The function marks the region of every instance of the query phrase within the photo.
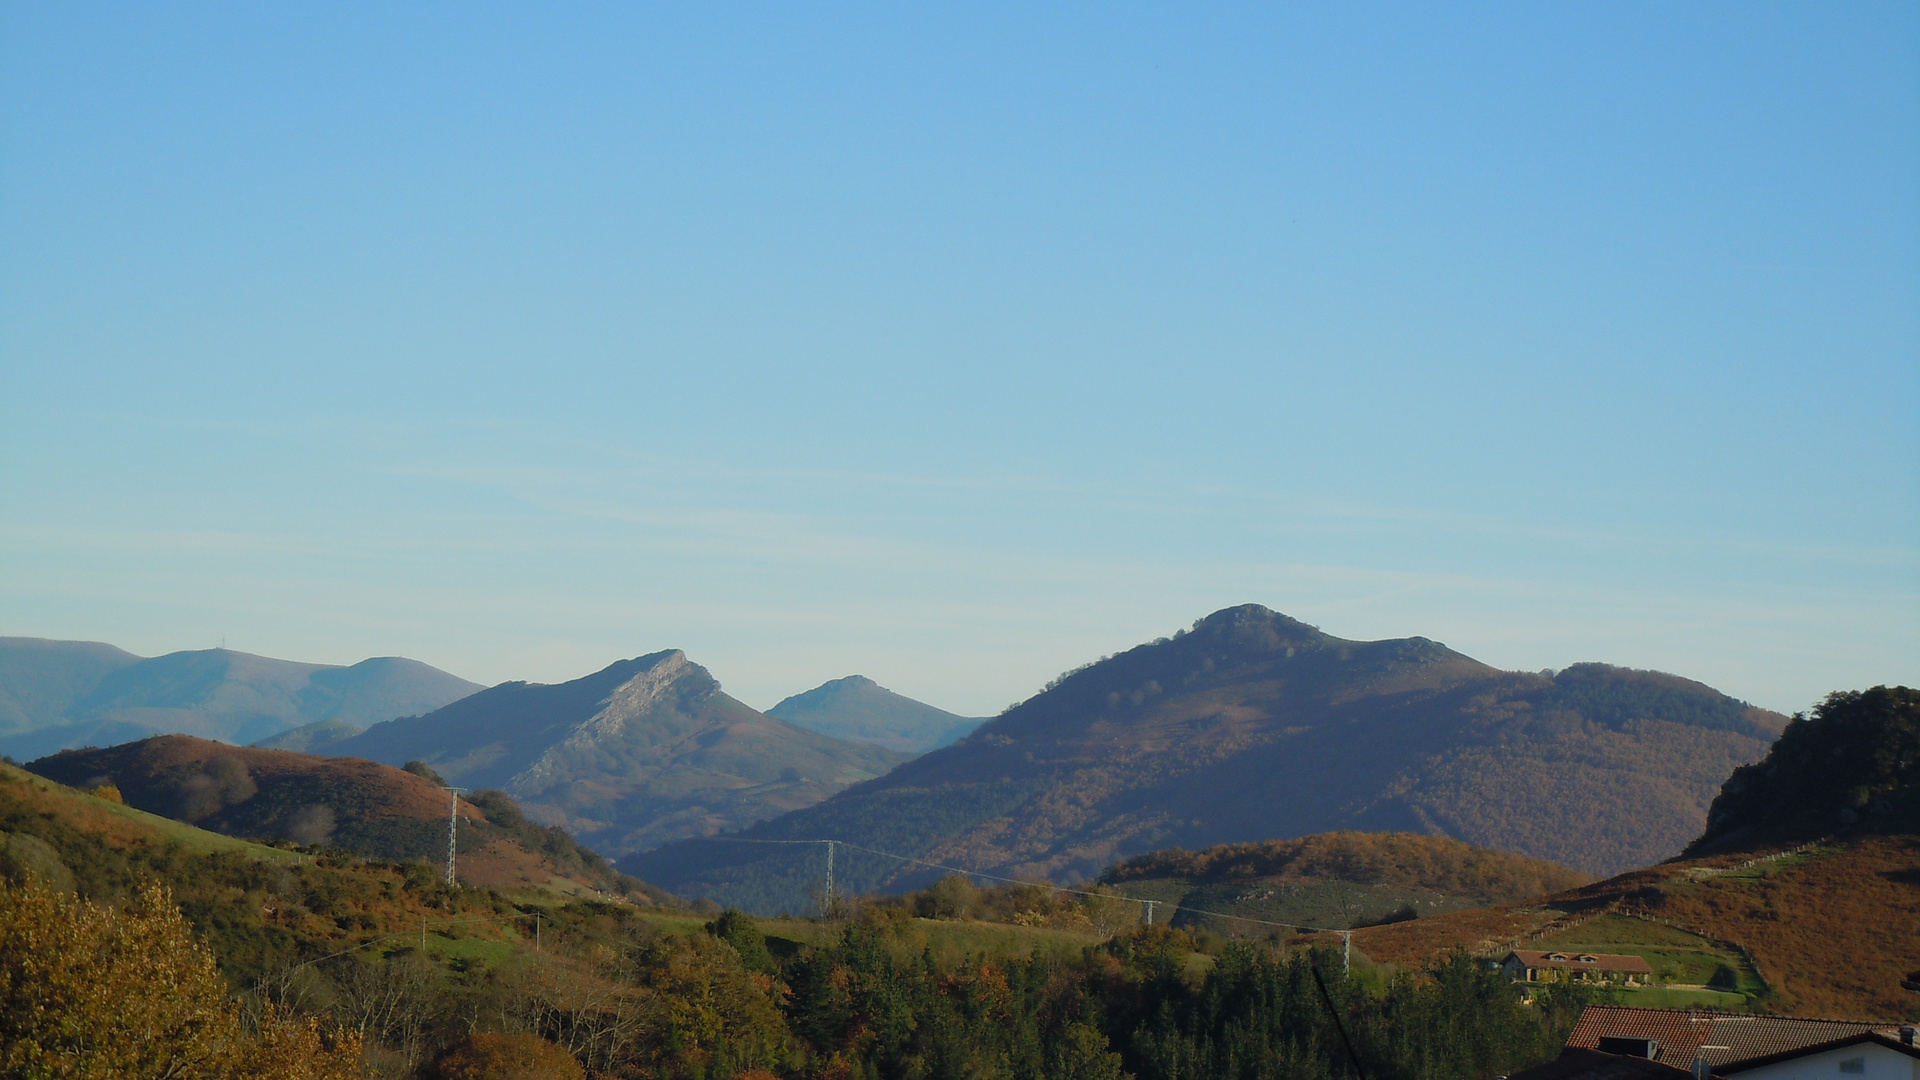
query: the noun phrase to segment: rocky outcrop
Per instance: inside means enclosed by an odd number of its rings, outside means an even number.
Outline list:
[[[434,713],[373,726],[361,735],[325,747],[330,755],[360,755],[391,764],[422,760],[454,785],[503,789],[520,801],[529,818],[564,827],[595,849],[615,856],[668,842],[739,828],[818,802],[852,784],[881,775],[909,756],[879,747],[843,742],[761,714],[726,694],[708,671],[675,649],[618,662],[582,679],[555,685],[505,683]]]

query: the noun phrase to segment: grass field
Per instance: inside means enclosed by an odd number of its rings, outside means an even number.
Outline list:
[[[1734,1012],[1747,1010],[1752,1001],[1747,995],[1709,990],[1692,990],[1665,988],[1647,988],[1621,992],[1619,1004],[1638,1007],[1675,1009],[1680,1008],[1706,1008]]]
[[[505,962],[518,946],[511,940],[473,937],[453,937],[442,931],[433,931],[426,935],[428,954],[486,967],[494,966]]]
[[[1745,1007],[1749,998],[1763,996],[1769,988],[1745,957],[1686,931],[1629,915],[1606,914],[1540,940],[1532,948],[1624,954],[1643,957],[1655,970],[1655,980],[1661,983],[1708,988],[1704,990],[1670,990],[1677,994],[1713,995],[1717,1007]]]

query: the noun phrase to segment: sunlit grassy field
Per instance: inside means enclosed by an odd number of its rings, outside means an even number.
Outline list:
[[[1683,930],[1649,920],[1609,913],[1540,940],[1533,947],[1541,949],[1574,950],[1641,956],[1654,968],[1657,982],[1704,989],[1659,991],[1669,996],[1690,994],[1712,998],[1698,1003],[1723,1007],[1744,1007],[1748,998],[1765,995],[1766,984],[1743,955]],[[1643,995],[1655,995],[1654,987],[1643,991],[1630,991],[1639,1005]]]

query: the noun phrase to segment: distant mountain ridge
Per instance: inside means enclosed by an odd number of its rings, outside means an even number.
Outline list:
[[[967,737],[808,809],[748,829],[743,840],[841,839],[897,858],[848,853],[836,867],[836,880],[855,890],[912,888],[927,877],[904,858],[1016,877],[1086,880],[1118,858],[1162,848],[1271,840],[1346,829],[1437,834],[1601,874],[1675,855],[1699,831],[1715,789],[1735,766],[1760,758],[1784,720],[1681,677],[1587,663],[1549,675],[1503,672],[1422,637],[1369,642],[1343,640],[1254,604],[1215,612],[1186,631],[1076,670]],[[690,841],[626,859],[622,868],[681,893],[774,910],[799,907],[821,871],[817,854],[802,848]]]
[[[419,759],[454,784],[505,789],[537,820],[564,827],[597,850],[617,856],[681,838],[740,828],[815,803],[851,784],[883,774],[909,755],[880,747],[839,741],[758,712],[723,693],[709,672],[677,650],[667,650],[612,664],[599,672],[562,684],[504,683],[427,714],[391,720],[320,748],[330,756],[361,756],[394,765]]]
[[[269,738],[296,727],[329,720],[358,727],[410,713],[427,712],[479,690],[480,686],[414,660],[395,657],[372,658],[347,667],[281,660],[222,649],[178,652],[144,659],[102,643],[0,637],[0,751],[23,760],[82,745],[113,745],[164,733],[184,733],[238,744]]]
[[[890,691],[864,676],[854,675],[828,682],[810,691],[788,697],[769,709],[766,714],[817,732],[848,741],[869,743],[909,754],[919,754],[956,742],[981,724],[983,719],[962,717]]]

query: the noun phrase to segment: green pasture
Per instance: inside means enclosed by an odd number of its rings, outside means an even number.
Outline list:
[[[1730,880],[1759,880],[1806,864],[1835,853],[1835,848],[1815,846],[1780,858],[1758,860],[1751,866],[1735,866],[1724,868],[1703,869],[1694,872],[1703,877]]]
[[[504,963],[516,949],[528,946],[530,942],[522,943],[498,938],[456,937],[444,931],[430,931],[426,936],[426,950],[428,954],[472,966],[492,967]]]
[[[1721,1008],[1741,1008],[1768,991],[1765,983],[1742,954],[1675,927],[1625,915],[1606,914],[1525,946],[1532,949],[1605,953],[1641,956],[1654,968],[1656,982],[1706,987],[1698,990],[1661,987],[1624,991],[1633,1003],[1665,1008],[1669,997],[1679,1004],[1708,1004]]]
[[[1638,1007],[1675,1009],[1686,1008],[1708,1008],[1726,1011],[1743,1011],[1750,1005],[1751,998],[1746,994],[1708,990],[1657,988],[1621,990],[1618,1000],[1619,1004]]]

